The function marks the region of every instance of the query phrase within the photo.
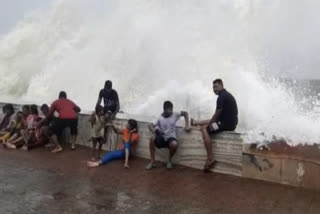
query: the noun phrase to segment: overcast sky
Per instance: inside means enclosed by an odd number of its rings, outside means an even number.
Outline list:
[[[22,19],[25,14],[31,10],[33,10],[39,8],[47,8],[51,5],[54,0],[1,0],[0,13],[0,35],[7,33],[9,30],[13,28],[18,21]]]
[[[33,10],[38,9],[45,8],[49,8],[55,0],[1,0],[0,13],[0,36],[9,32],[24,16],[24,15]],[[274,66],[271,66],[271,70],[276,73],[284,73],[282,72],[288,68],[285,67],[295,66],[295,64],[300,65],[304,62],[308,60],[301,56],[294,50],[289,51],[292,56],[289,63],[285,63],[285,58],[281,57],[277,54],[273,54],[269,57],[270,63]],[[312,61],[306,66],[302,67],[301,71],[289,73],[285,75],[292,76],[290,75],[300,78],[315,78],[320,79],[319,62],[318,57],[318,49],[313,48],[314,54],[307,54],[306,57],[310,57],[310,55],[318,59],[316,60],[313,58],[309,59]],[[100,0],[102,1],[96,1],[95,4],[109,4],[113,1]],[[282,48],[279,49],[286,52],[286,48]],[[286,56],[289,54],[282,54],[281,56]],[[106,8],[105,6],[100,8]],[[275,51],[278,53],[279,50]]]

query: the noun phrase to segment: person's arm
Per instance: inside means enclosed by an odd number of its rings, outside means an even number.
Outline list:
[[[76,113],[80,113],[81,112],[81,108],[79,106],[75,105],[73,109]]]
[[[118,134],[122,134],[123,132],[123,130],[114,126],[113,124],[108,125]]]
[[[115,90],[115,99],[116,101],[115,102],[116,108],[112,115],[111,116],[112,119],[115,119],[117,114],[119,113],[120,109],[120,103],[118,94]]]
[[[103,91],[102,89],[99,93],[98,102],[97,100],[96,106],[97,106],[101,105],[102,99],[103,95],[102,97],[103,93]]]
[[[189,119],[189,115],[188,112],[184,111],[181,111],[180,115],[184,117],[185,121],[185,131],[190,131]]]

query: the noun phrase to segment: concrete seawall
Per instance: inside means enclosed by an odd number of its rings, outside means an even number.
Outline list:
[[[217,135],[212,139],[213,145],[213,152],[216,159],[217,163],[213,171],[219,173],[261,180],[306,188],[320,190],[320,152],[318,146],[309,146],[289,147],[280,143],[276,143],[271,147],[271,151],[258,151],[247,144],[243,145],[242,134],[234,132],[224,132]],[[189,133],[184,132],[183,128],[179,127],[178,130],[179,149],[174,159],[174,163],[193,168],[202,169],[206,159],[206,153],[201,135],[200,130],[195,128]],[[136,149],[136,156],[149,159],[149,140],[151,135],[148,129],[148,123],[138,121],[139,128],[140,140]],[[79,135],[77,143],[86,146],[91,147],[90,136],[89,115],[79,115]],[[121,143],[121,137],[112,131],[107,142],[103,149],[108,151],[116,149],[117,145]],[[167,150],[163,149],[156,152],[156,159],[163,162],[167,160],[168,155]],[[116,119],[115,124],[119,127],[125,127],[127,123],[127,119]],[[21,108],[17,104],[15,108]]]

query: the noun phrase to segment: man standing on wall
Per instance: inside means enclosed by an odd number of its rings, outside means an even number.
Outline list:
[[[212,150],[212,142],[210,136],[222,131],[233,131],[236,129],[238,122],[238,112],[237,103],[233,95],[229,93],[225,88],[224,90],[223,82],[220,78],[213,81],[213,89],[214,93],[218,96],[215,114],[213,116],[210,120],[203,121],[199,121],[191,120],[191,125],[197,126],[197,125],[201,126],[202,135],[207,153],[207,160],[204,169],[205,172],[209,171],[211,167],[213,167],[215,161],[213,157]]]
[[[103,98],[104,106],[104,110],[105,120],[106,124],[111,123],[116,117],[116,116],[120,109],[120,104],[118,95],[117,91],[112,88],[112,82],[109,80],[107,80],[103,89],[100,90],[98,100],[96,106],[102,105],[101,104],[101,102]],[[105,127],[104,135],[105,141],[107,138],[108,127]]]

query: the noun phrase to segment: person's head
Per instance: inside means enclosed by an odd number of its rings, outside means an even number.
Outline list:
[[[112,82],[109,80],[108,79],[105,83],[104,89],[107,91],[110,91],[112,88]]]
[[[166,117],[170,117],[172,115],[173,111],[173,105],[171,101],[165,101],[163,105],[163,116]]]
[[[22,107],[22,111],[24,115],[24,116],[28,116],[30,113],[30,106],[29,105],[25,105]]]
[[[223,81],[221,79],[217,79],[213,81],[213,90],[216,95],[219,95],[220,93],[224,88]]]
[[[9,115],[15,114],[14,113],[14,108],[12,104],[6,104],[3,108],[4,114]]]
[[[137,121],[133,119],[129,119],[128,122],[127,127],[131,132],[131,130],[135,130],[136,133],[138,130],[138,128]]]
[[[97,105],[95,109],[95,111],[96,115],[101,116],[105,115],[104,114],[104,109],[101,105]]]
[[[38,115],[38,109],[37,105],[34,105],[34,104],[30,106],[30,111],[32,115]]]
[[[17,122],[21,122],[22,121],[24,117],[24,113],[21,111],[20,111],[16,113],[15,119]]]
[[[43,104],[40,108],[40,110],[42,113],[42,114],[46,116],[49,112],[49,106],[47,104]]]
[[[59,94],[59,99],[66,99],[67,97],[67,93],[65,91],[61,91]]]

